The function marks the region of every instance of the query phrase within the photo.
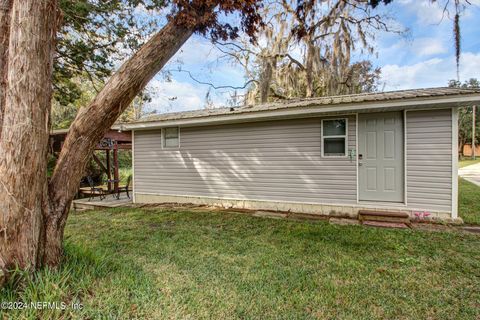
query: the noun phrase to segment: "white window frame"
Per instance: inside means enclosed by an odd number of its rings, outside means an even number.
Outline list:
[[[180,127],[176,126],[172,127],[161,128],[161,143],[162,149],[179,149],[180,147]],[[177,128],[178,134],[178,146],[174,147],[166,146],[166,135],[165,133],[166,129],[170,129],[171,128]]]
[[[348,118],[346,117],[343,117],[339,118],[330,118],[322,119],[321,122],[321,156],[325,158],[347,158],[348,156]],[[326,138],[344,138],[345,140],[345,150],[344,155],[325,155],[324,152],[325,149],[324,144],[324,139]],[[323,132],[324,126],[324,121],[331,121],[334,120],[345,120],[345,135],[332,135],[324,136]]]

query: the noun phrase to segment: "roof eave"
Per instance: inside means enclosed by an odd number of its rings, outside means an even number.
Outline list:
[[[345,113],[353,113],[361,111],[370,112],[389,110],[416,109],[421,109],[430,108],[435,109],[449,107],[459,107],[480,103],[480,94],[477,93],[473,94],[467,94],[447,96],[391,100],[343,103],[332,105],[304,106],[238,113],[176,119],[152,121],[148,122],[126,123],[121,125],[123,130],[144,130],[153,129],[171,126],[197,126],[221,124],[275,120],[278,119],[288,119],[331,114]]]

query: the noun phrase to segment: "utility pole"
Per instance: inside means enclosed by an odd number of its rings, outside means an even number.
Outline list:
[[[472,157],[474,161],[476,157],[476,150],[475,140],[476,118],[476,107],[474,104],[472,108],[473,109],[472,120]]]

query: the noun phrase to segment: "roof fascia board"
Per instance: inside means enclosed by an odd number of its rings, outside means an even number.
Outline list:
[[[161,120],[148,122],[126,123],[121,125],[123,130],[144,130],[160,128],[170,126],[197,126],[260,121],[265,121],[279,119],[287,119],[338,113],[354,113],[360,111],[376,112],[383,109],[406,108],[412,109],[421,108],[430,108],[435,109],[449,107],[459,107],[474,103],[480,103],[480,94],[471,94],[473,95],[454,96],[428,98],[390,101],[373,101],[357,103],[353,102],[329,106],[321,105],[317,107],[307,106],[302,106],[269,110],[255,111],[232,114],[224,114],[201,117],[196,117],[181,119]]]

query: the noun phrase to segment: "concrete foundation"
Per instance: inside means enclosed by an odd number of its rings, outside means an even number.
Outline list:
[[[451,212],[442,212],[415,208],[411,208],[402,204],[380,204],[374,203],[345,205],[279,202],[252,200],[227,199],[187,196],[178,196],[153,194],[135,193],[134,202],[140,204],[171,203],[189,203],[197,205],[202,205],[215,206],[225,208],[229,208],[253,210],[263,210],[285,212],[300,213],[330,217],[351,218],[357,218],[359,210],[374,210],[394,212],[407,212],[414,221],[446,222],[451,223],[462,223],[462,219],[451,219]]]

